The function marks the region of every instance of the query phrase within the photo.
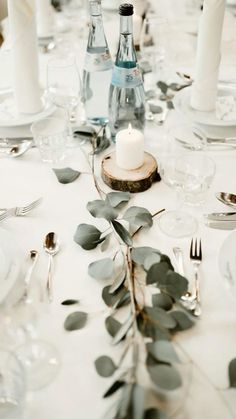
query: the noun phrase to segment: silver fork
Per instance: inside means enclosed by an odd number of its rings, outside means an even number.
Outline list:
[[[38,206],[39,206],[42,201],[42,198],[39,198],[39,199],[25,206],[19,207],[15,207],[8,209],[4,208],[0,208],[0,211],[4,211],[0,216],[0,221],[2,221],[8,218],[16,216],[23,216],[27,214],[32,210]]]
[[[195,244],[193,239],[192,238],[191,242],[190,251],[190,258],[193,265],[194,270],[195,290],[196,305],[193,314],[198,317],[200,316],[202,311],[201,308],[200,288],[199,273],[199,267],[202,261],[202,253],[201,240],[199,240],[199,244],[196,238],[195,242]]]

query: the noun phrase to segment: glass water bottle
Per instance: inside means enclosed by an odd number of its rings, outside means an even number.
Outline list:
[[[119,9],[120,19],[120,37],[118,50],[115,63],[113,70],[109,96],[109,119],[112,136],[114,137],[119,130],[128,127],[129,123],[131,123],[132,127],[143,130],[145,122],[145,96],[143,82],[140,70],[137,63],[137,58],[133,42],[133,35],[132,31],[133,27],[132,17],[133,13],[133,4],[122,4]]]
[[[83,75],[83,97],[87,119],[90,123],[102,125],[108,122],[108,108],[109,88],[111,80],[112,70],[113,66],[106,38],[104,31],[101,10],[101,0],[89,0],[90,10],[90,27],[86,54],[85,59]]]

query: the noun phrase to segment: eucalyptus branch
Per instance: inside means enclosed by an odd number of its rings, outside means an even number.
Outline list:
[[[133,237],[141,231],[139,230],[141,230],[145,227],[141,226],[133,233],[132,237]],[[163,210],[160,210],[153,214],[152,217],[153,218],[158,215],[165,211],[165,209],[161,209]]]

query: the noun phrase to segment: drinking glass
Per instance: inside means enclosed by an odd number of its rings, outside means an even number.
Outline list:
[[[17,358],[14,353],[4,348],[0,348],[0,419],[19,419],[23,418],[23,412],[25,396],[26,388],[26,379],[23,367]]]
[[[66,155],[66,146],[69,140],[69,132],[68,121],[66,117],[62,118],[51,117],[43,119],[32,124],[31,129],[34,139],[36,145],[41,155],[42,161],[53,164],[58,164],[63,161]]]

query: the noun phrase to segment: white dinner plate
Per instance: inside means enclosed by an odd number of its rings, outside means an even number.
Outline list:
[[[233,230],[227,237],[223,243],[219,253],[219,268],[226,286],[227,286],[232,294],[236,297],[236,230]]]
[[[17,244],[14,236],[13,236],[7,231],[1,228],[0,231],[0,304],[2,304],[6,299],[11,292],[16,282],[19,277],[22,264],[22,254]]]
[[[231,127],[236,126],[236,119],[232,120],[221,120],[216,117],[215,111],[205,112],[198,111],[192,108],[190,103],[192,86],[187,88],[183,89],[176,94],[174,99],[174,103],[175,109],[183,114],[192,120],[193,122],[208,126],[223,127]],[[236,90],[231,88],[218,88],[218,95],[222,97],[225,96],[236,96]]]
[[[54,113],[56,109],[55,105],[44,102],[42,111],[38,113],[34,114],[24,114],[18,115],[15,108],[14,101],[12,93],[0,93],[0,127],[15,127],[20,126],[29,125],[36,121],[40,120],[49,116]]]

